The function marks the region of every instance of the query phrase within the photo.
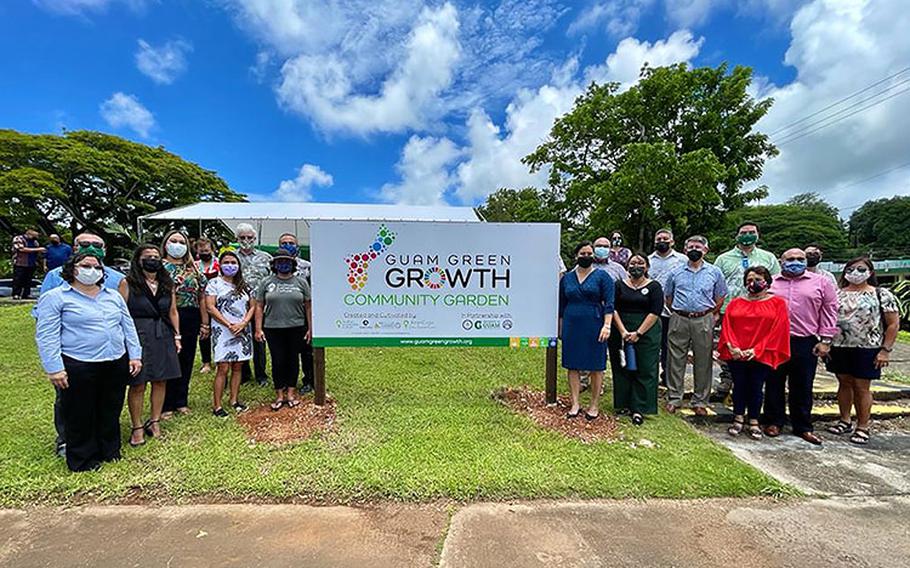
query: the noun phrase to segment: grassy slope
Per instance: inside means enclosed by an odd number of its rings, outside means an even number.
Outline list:
[[[636,429],[624,420],[625,441],[586,445],[543,430],[490,399],[491,390],[502,385],[543,384],[543,351],[496,349],[341,349],[328,351],[328,391],[338,402],[337,430],[321,438],[279,448],[250,444],[233,420],[219,421],[209,415],[211,375],[194,377],[190,401],[196,413],[164,424],[167,440],[152,440],[139,450],[124,445],[124,460],[92,473],[70,474],[61,460],[53,456],[52,390],[45,380],[35,353],[32,321],[24,307],[0,306],[0,399],[5,403],[0,418],[0,506],[66,500],[74,495],[96,499],[116,498],[137,489],[150,496],[175,501],[196,496],[279,499],[293,495],[337,501],[382,498],[409,500],[580,496],[585,497],[681,497],[772,494],[786,490],[777,482],[734,458],[729,452],[699,435],[680,419],[663,415]],[[241,398],[251,402],[268,400],[271,390],[245,385]],[[642,437],[657,443],[656,449],[634,448],[630,445]],[[128,421],[122,418],[125,441]]]

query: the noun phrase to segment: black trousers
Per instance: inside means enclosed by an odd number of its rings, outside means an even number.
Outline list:
[[[199,339],[199,347],[201,356],[201,360],[203,364],[207,364],[211,365],[212,361],[212,345],[210,336],[208,337]]]
[[[268,376],[266,370],[266,344],[254,340],[253,345],[253,367],[254,375],[257,380],[262,379],[267,380]],[[249,381],[251,372],[250,364],[247,360],[243,365],[242,370],[243,382]]]
[[[268,328],[264,329],[271,357],[273,382],[276,390],[288,388],[297,388],[297,380],[300,372],[301,362],[300,357],[306,344],[305,337],[305,330],[303,326],[287,328]]]
[[[791,336],[790,344],[791,352],[791,359],[779,367],[766,383],[764,415],[766,425],[784,426],[786,402],[789,402],[790,421],[795,435],[813,431],[811,416],[813,404],[813,388],[818,362],[813,350],[819,340],[815,337],[803,337]],[[785,387],[788,387],[789,394],[785,397]]]
[[[190,381],[194,370],[196,350],[201,323],[201,317],[199,308],[182,307],[178,309],[182,349],[178,356],[181,369],[181,377],[167,381],[163,410],[170,412],[188,406],[188,396]]]
[[[668,338],[670,318],[669,316],[661,316],[660,318],[662,323],[661,334],[660,359],[660,384],[666,386],[667,359],[668,355]]]
[[[66,432],[67,451],[66,456],[67,465],[71,471],[85,471],[93,469],[103,462],[119,459],[121,445],[119,419],[123,406],[129,374],[128,360],[126,355],[116,361],[84,362],[63,356],[64,366],[67,373],[69,386],[61,391],[61,409]]]
[[[58,448],[66,443],[64,418],[62,410],[62,389],[55,387],[54,418],[55,429],[57,434],[56,445]]]
[[[36,266],[13,266],[12,292],[12,296],[25,299],[30,298],[31,292],[32,279],[36,270]]]
[[[742,416],[747,414],[749,419],[758,420],[762,409],[763,387],[773,370],[770,366],[756,361],[729,361],[728,363],[733,385],[732,397],[734,414]]]

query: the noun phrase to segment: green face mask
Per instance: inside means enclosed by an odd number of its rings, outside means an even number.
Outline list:
[[[745,233],[737,236],[736,240],[738,244],[745,246],[751,246],[755,244],[758,239],[758,235],[751,233]]]
[[[93,256],[100,260],[103,260],[105,255],[104,249],[93,245],[86,246],[80,245],[77,250],[77,254],[85,254]]]

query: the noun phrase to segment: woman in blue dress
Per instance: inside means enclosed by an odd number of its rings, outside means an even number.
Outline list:
[[[562,366],[567,369],[571,395],[571,407],[566,418],[576,418],[580,412],[580,371],[588,371],[591,379],[591,399],[589,408],[585,413],[585,419],[594,420],[599,416],[599,400],[607,357],[607,341],[610,334],[614,297],[614,281],[607,271],[593,269],[594,251],[590,242],[584,241],[575,248],[576,267],[565,275],[560,282],[559,309],[559,330],[562,341]]]

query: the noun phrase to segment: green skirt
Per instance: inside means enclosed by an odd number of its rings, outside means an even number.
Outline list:
[[[659,320],[635,343],[637,370],[629,371],[621,365],[620,352],[623,342],[619,332],[614,324],[609,341],[611,369],[613,380],[614,411],[627,410],[633,413],[648,414],[658,414],[657,398],[658,392],[661,339],[661,321]],[[647,314],[631,313],[623,313],[621,318],[627,330],[635,330],[641,325]]]

